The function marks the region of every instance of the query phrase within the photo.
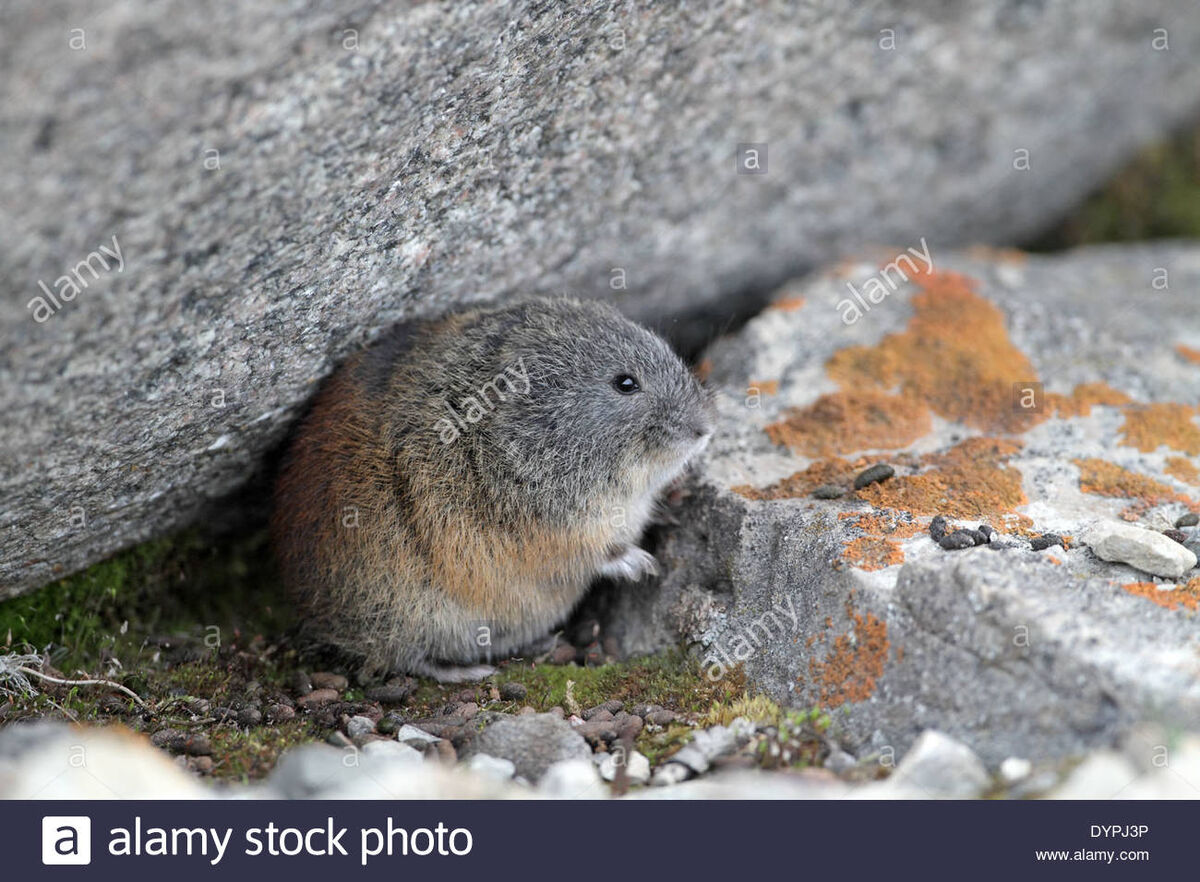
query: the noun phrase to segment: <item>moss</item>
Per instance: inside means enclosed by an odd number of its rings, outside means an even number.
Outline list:
[[[88,669],[114,657],[128,669],[131,662],[144,656],[150,643],[161,643],[164,635],[200,639],[208,648],[246,634],[282,632],[290,623],[288,610],[268,555],[265,533],[229,541],[214,541],[193,530],[169,538],[145,543],[23,597],[0,602],[0,643],[6,646],[28,645],[48,655],[54,665],[63,669]]]
[[[1101,242],[1135,241],[1161,238],[1200,237],[1200,127],[1162,141],[1143,150],[1136,158],[1053,229],[1031,244],[1031,250],[1048,251]]]

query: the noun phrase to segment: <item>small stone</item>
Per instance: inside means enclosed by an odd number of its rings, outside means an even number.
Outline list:
[[[547,768],[538,782],[538,791],[546,797],[556,799],[598,799],[606,797],[608,793],[594,764],[589,758],[573,758],[554,763]]]
[[[929,532],[931,537],[935,542],[939,542],[946,535],[947,529],[947,519],[941,515],[937,515],[932,520],[929,526]]]
[[[342,675],[328,672],[314,672],[309,676],[314,689],[330,689],[340,692],[345,691],[348,687],[348,681],[346,677]]]
[[[199,774],[208,775],[213,772],[215,765],[213,758],[207,755],[191,756],[187,758],[188,766],[194,771]]]
[[[501,685],[499,689],[500,699],[507,701],[519,701],[524,700],[528,693],[527,686],[517,682],[508,682]]]
[[[387,705],[402,704],[412,693],[416,687],[416,681],[409,677],[397,677],[389,680],[384,684],[368,688],[364,693],[367,700]]]
[[[857,761],[854,756],[845,751],[835,748],[830,753],[824,763],[824,767],[837,775],[842,775],[857,767]]]
[[[326,736],[326,743],[334,747],[343,748],[354,746],[353,741],[344,733],[339,731],[335,731]]]
[[[416,764],[423,761],[423,756],[420,752],[408,745],[389,740],[372,740],[363,744],[361,748],[364,755],[375,757],[385,757],[389,763],[403,763]]]
[[[613,724],[618,728],[618,739],[631,739],[636,738],[643,728],[643,718],[622,712],[614,717]]]
[[[1178,518],[1174,524],[1175,528],[1191,527],[1200,525],[1200,515],[1194,512],[1190,512]]]
[[[355,739],[368,734],[374,733],[376,728],[375,723],[369,717],[361,716],[353,716],[347,722],[345,728],[346,733],[350,738]]]
[[[1001,778],[1007,785],[1013,785],[1028,778],[1032,771],[1032,763],[1027,759],[1016,757],[1009,757],[1001,762],[998,772]]]
[[[396,741],[417,744],[427,744],[436,742],[442,739],[418,727],[408,724],[402,724],[396,732],[395,737]]]
[[[672,711],[660,708],[660,709],[648,712],[643,719],[648,723],[660,726],[666,726],[673,722],[677,719],[677,715]]]
[[[206,756],[212,753],[211,743],[207,736],[199,733],[190,733],[170,728],[165,728],[153,734],[150,739],[152,744],[169,752],[194,756]]]
[[[305,671],[297,670],[290,677],[289,684],[293,692],[298,696],[305,696],[313,690],[313,685],[309,676]]]
[[[881,482],[894,476],[895,471],[892,466],[885,464],[876,464],[861,472],[854,480],[854,490],[860,490],[874,483]]]
[[[594,715],[606,712],[610,715],[606,719],[612,719],[614,715],[622,711],[624,706],[623,702],[616,699],[612,699],[594,707],[583,711],[582,716],[583,720],[588,720],[592,719]]]
[[[1035,551],[1041,551],[1054,546],[1064,547],[1062,537],[1053,533],[1047,533],[1031,539],[1031,548]]]
[[[548,768],[560,760],[576,758],[590,759],[591,751],[585,739],[569,724],[548,714],[527,716],[503,716],[482,731],[474,734],[464,746],[464,754],[471,755],[481,753],[510,760],[515,764],[518,775],[530,782],[537,782]]]
[[[315,689],[298,698],[296,703],[300,708],[311,709],[338,699],[338,693],[332,689]]]
[[[976,545],[974,537],[968,532],[961,530],[957,530],[944,536],[937,542],[943,549],[950,550],[958,550],[973,547]]]
[[[616,780],[621,766],[624,765],[627,779],[631,784],[645,784],[650,780],[651,774],[650,764],[647,758],[639,752],[635,751],[628,755],[628,760],[622,764],[619,754],[613,753],[605,754],[599,765],[599,772],[603,779],[610,782]]]
[[[586,722],[582,722],[574,726],[574,730],[584,737],[593,746],[614,742],[618,737],[620,729],[612,720],[593,720]]]
[[[830,484],[824,484],[815,488],[812,493],[813,498],[824,500],[830,500],[842,497],[845,493],[844,489],[836,485]]]
[[[582,720],[601,722],[606,721],[610,721],[614,719],[614,714],[606,709],[593,709],[583,712]]]
[[[907,786],[926,797],[972,798],[980,796],[988,788],[990,781],[987,771],[979,757],[966,745],[936,730],[926,730],[917,739],[898,765],[890,781],[894,785]]]
[[[251,727],[260,725],[263,721],[263,713],[257,708],[252,706],[245,708],[238,713],[237,718],[239,724],[246,727]]]
[[[474,773],[494,780],[507,781],[514,777],[516,770],[515,764],[511,760],[494,757],[483,753],[471,755],[465,763],[467,769]]]
[[[1103,560],[1125,563],[1145,572],[1165,578],[1176,579],[1197,565],[1197,556],[1189,549],[1154,531],[1128,524],[1116,522],[1103,522],[1088,533],[1087,542],[1097,556]]]
[[[456,712],[457,715],[465,719],[469,720],[477,714],[479,710],[479,706],[474,702],[465,702],[460,704]]]
[[[412,721],[412,725],[426,732],[439,738],[452,739],[461,734],[468,721],[461,716],[448,716],[427,718]]]
[[[295,717],[295,711],[292,707],[282,704],[273,704],[268,706],[265,715],[268,722],[273,723],[279,723],[289,721]]]
[[[1185,544],[1188,537],[1182,530],[1175,529],[1163,530],[1163,535],[1164,535],[1181,545]]]
[[[692,770],[687,766],[681,763],[671,761],[664,764],[655,770],[651,782],[653,786],[668,786],[680,783],[692,776]]]

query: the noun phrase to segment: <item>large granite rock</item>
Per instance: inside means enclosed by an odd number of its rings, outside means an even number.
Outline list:
[[[894,254],[853,262],[784,288],[775,305],[711,348],[702,366],[718,393],[719,427],[702,476],[657,550],[670,572],[660,589],[619,591],[611,631],[627,651],[647,651],[682,639],[699,648],[713,678],[742,664],[751,682],[791,705],[832,709],[838,732],[853,752],[897,756],[927,727],[965,741],[990,765],[1005,758],[1062,756],[1110,742],[1137,721],[1200,727],[1200,569],[1165,580],[1095,554],[1084,540],[1117,523],[1131,548],[1143,541],[1155,551],[1120,558],[1155,568],[1163,544],[1178,549],[1171,561],[1194,568],[1195,527],[1163,536],[1182,515],[1200,510],[1200,257],[1200,247],[1163,246],[1092,248],[1061,257],[927,252],[933,271],[920,259],[893,264]],[[987,546],[947,551],[928,532],[938,515],[947,516],[950,530],[987,523],[999,532]],[[877,462],[892,465],[894,477],[855,489],[855,477]],[[1067,543],[1034,551],[1032,539],[1050,531]]]
[[[634,315],[667,325],[690,314],[727,313],[794,270],[866,241],[1008,240],[1027,232],[1082,195],[1135,146],[1180,119],[1200,99],[1200,19],[1185,0],[1067,4],[885,2],[865,11],[844,0],[691,6],[585,3],[309,4],[117,1],[87,9],[63,0],[14,0],[0,12],[0,290],[0,597],[22,592],[142,539],[178,528],[243,481],[292,423],[319,379],[346,353],[396,319],[479,298],[562,291],[614,298]],[[763,174],[736,174],[738,144],[765,144]]]

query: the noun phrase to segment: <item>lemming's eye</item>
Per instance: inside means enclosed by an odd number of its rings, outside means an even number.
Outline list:
[[[619,374],[612,381],[612,385],[615,390],[626,395],[630,395],[640,390],[640,386],[636,379],[630,375],[626,374]]]

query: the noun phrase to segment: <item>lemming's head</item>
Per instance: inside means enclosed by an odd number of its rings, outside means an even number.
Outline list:
[[[538,299],[493,313],[497,345],[495,369],[514,379],[516,393],[499,401],[493,415],[480,424],[522,477],[578,494],[607,489],[634,493],[657,489],[676,475],[690,457],[701,451],[711,435],[713,418],[709,396],[665,341],[602,303]]]

